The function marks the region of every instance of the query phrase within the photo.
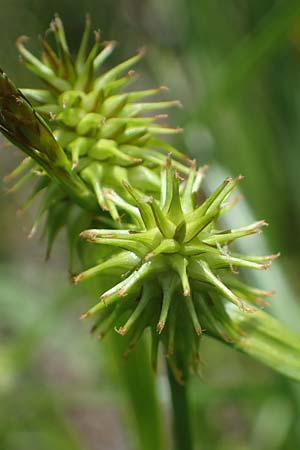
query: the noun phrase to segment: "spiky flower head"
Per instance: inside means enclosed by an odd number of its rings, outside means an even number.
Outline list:
[[[153,364],[156,364],[157,345],[161,339],[166,349],[171,366],[179,378],[177,359],[184,355],[186,365],[196,370],[199,361],[198,352],[199,337],[203,334],[203,328],[212,334],[216,334],[225,341],[235,340],[239,333],[226,311],[226,304],[230,302],[242,310],[249,313],[263,303],[262,297],[270,296],[270,292],[252,288],[239,279],[237,268],[267,269],[274,256],[243,256],[229,251],[228,245],[239,238],[258,233],[265,222],[258,222],[235,230],[222,230],[216,228],[216,221],[233,206],[234,202],[225,202],[242,178],[228,178],[205,200],[199,204],[197,200],[205,168],[196,169],[192,168],[187,180],[181,180],[168,157],[161,176],[161,190],[160,201],[148,196],[144,196],[126,182],[125,185],[134,202],[140,217],[140,223],[135,230],[124,230],[92,229],[84,231],[81,236],[92,243],[115,247],[122,251],[75,277],[75,282],[97,276],[101,279],[107,272],[117,274],[120,278],[111,288],[101,293],[100,301],[81,317],[85,318],[98,313],[98,318],[93,330],[97,330],[100,337],[114,327],[119,334],[131,334],[131,347],[147,327],[151,329],[153,344]]]
[[[21,89],[23,95],[34,104],[35,111],[43,116],[65,154],[71,168],[95,194],[102,210],[108,210],[115,220],[119,220],[118,212],[103,190],[103,186],[114,189],[121,195],[127,195],[120,180],[124,179],[147,192],[151,193],[159,190],[159,169],[164,159],[164,152],[170,152],[181,161],[188,159],[169,144],[161,140],[158,136],[177,133],[182,130],[167,127],[158,123],[165,115],[159,112],[172,106],[179,105],[179,101],[168,101],[150,102],[150,98],[160,93],[165,87],[136,91],[122,91],[137,78],[132,68],[142,57],[145,51],[141,50],[131,58],[106,71],[101,68],[115,47],[115,42],[101,42],[100,33],[96,30],[94,45],[88,50],[90,23],[88,16],[77,56],[73,59],[70,53],[61,20],[56,15],[50,25],[47,35],[54,34],[57,50],[53,50],[44,36],[40,40],[42,50],[41,59],[36,58],[24,45],[27,38],[23,36],[18,39],[17,45],[22,61],[28,69],[35,73],[46,86],[46,89]],[[177,162],[178,169],[183,172],[188,171],[184,164]],[[155,112],[160,114],[150,115]]]

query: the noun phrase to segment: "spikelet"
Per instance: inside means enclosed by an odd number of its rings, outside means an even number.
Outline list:
[[[223,340],[234,342],[240,331],[232,322],[226,311],[228,301],[244,312],[252,313],[263,304],[262,298],[269,296],[270,292],[256,289],[243,283],[235,271],[240,268],[263,270],[268,268],[272,259],[277,256],[242,256],[229,251],[228,246],[237,239],[258,233],[266,223],[262,221],[234,230],[220,230],[216,228],[216,220],[229,209],[226,201],[242,177],[228,178],[205,200],[198,205],[196,198],[203,176],[203,169],[192,168],[186,180],[181,182],[168,157],[161,176],[161,193],[159,201],[149,196],[142,195],[126,182],[126,188],[132,197],[139,212],[141,221],[140,228],[135,230],[91,229],[81,232],[81,237],[93,243],[118,248],[120,252],[74,277],[74,283],[97,276],[101,287],[101,277],[111,272],[119,274],[119,280],[109,289],[101,293],[99,301],[81,317],[99,316],[93,329],[102,337],[112,328],[122,335],[129,333],[132,347],[145,328],[150,328],[153,336],[153,362],[155,366],[158,341],[162,341],[175,375],[179,377],[177,356],[184,350],[185,364],[196,372],[199,364],[198,343],[204,329]]]

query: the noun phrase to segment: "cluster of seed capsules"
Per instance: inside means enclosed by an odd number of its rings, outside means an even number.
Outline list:
[[[68,227],[70,246],[73,255],[78,233],[84,228],[90,228],[80,233],[82,238],[98,246],[98,263],[72,278],[76,283],[96,276],[99,281],[100,301],[81,317],[96,316],[93,331],[101,338],[114,328],[120,335],[129,335],[129,349],[133,348],[146,329],[150,330],[152,338],[152,363],[156,365],[158,346],[161,341],[170,365],[179,381],[182,377],[178,362],[184,358],[185,366],[197,371],[200,359],[198,355],[199,339],[203,331],[227,342],[234,342],[240,332],[226,312],[226,306],[229,302],[247,313],[263,304],[263,298],[271,294],[244,284],[237,272],[237,268],[266,269],[274,256],[245,256],[229,251],[229,244],[242,237],[257,233],[266,222],[261,221],[238,229],[224,230],[217,228],[216,221],[236,203],[227,200],[242,177],[227,179],[208,197],[200,202],[200,193],[205,167],[197,170],[195,163],[158,136],[181,131],[159,124],[166,115],[148,115],[179,103],[175,101],[151,102],[141,101],[161,92],[164,88],[128,92],[127,86],[137,77],[131,67],[140,60],[143,52],[98,75],[99,70],[114,48],[114,42],[101,43],[100,34],[96,31],[94,45],[88,50],[90,24],[88,19],[77,56],[74,61],[70,55],[62,23],[56,16],[49,26],[58,46],[56,53],[45,38],[41,38],[42,56],[39,60],[24,47],[25,37],[20,38],[17,43],[23,63],[45,83],[46,89],[23,89],[19,91],[2,71],[0,78],[0,131],[29,155],[6,179],[11,180],[17,179],[14,190],[33,177],[38,180],[24,208],[39,194],[43,194],[34,229],[46,214],[45,230],[48,235],[48,254],[57,233],[67,222],[77,224]],[[82,222],[70,212],[76,207],[83,218]],[[100,223],[101,229],[94,227]]]

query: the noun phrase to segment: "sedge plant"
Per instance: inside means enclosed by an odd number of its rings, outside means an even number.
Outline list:
[[[237,204],[233,193],[243,177],[227,178],[205,198],[202,185],[207,166],[200,167],[163,138],[183,131],[164,125],[165,109],[181,104],[177,101],[153,101],[166,87],[138,90],[129,87],[136,79],[134,68],[145,52],[141,50],[134,56],[109,69],[103,69],[115,46],[115,42],[101,42],[99,31],[94,33],[94,45],[89,49],[90,22],[87,18],[79,50],[75,58],[71,56],[61,20],[55,16],[46,35],[40,39],[42,49],[40,59],[33,55],[25,44],[27,37],[18,38],[17,45],[22,63],[43,82],[43,88],[17,88],[4,72],[0,72],[0,129],[4,136],[24,152],[27,157],[6,178],[15,191],[31,179],[34,183],[31,193],[23,206],[24,211],[37,196],[41,198],[31,236],[43,220],[49,258],[56,235],[64,227],[69,247],[71,280],[75,284],[95,280],[98,292],[93,304],[82,313],[81,319],[92,321],[91,331],[100,341],[109,333],[116,333],[127,338],[127,355],[146,332],[151,344],[151,364],[155,370],[159,355],[165,355],[173,398],[176,445],[178,449],[193,448],[189,430],[186,388],[190,373],[199,373],[201,366],[199,347],[202,335],[206,334],[251,356],[292,379],[300,381],[300,340],[262,309],[273,292],[248,285],[244,273],[245,269],[266,270],[277,255],[246,255],[237,253],[234,248],[235,241],[261,232],[266,223],[261,221],[231,229],[222,228],[222,217]],[[49,42],[50,35],[55,38],[56,50]],[[82,270],[75,269],[78,257],[82,265]]]

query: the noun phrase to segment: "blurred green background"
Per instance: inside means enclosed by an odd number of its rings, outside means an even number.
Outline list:
[[[300,237],[300,1],[244,0],[121,0],[52,0],[0,0],[0,66],[22,87],[34,84],[35,80],[19,63],[14,43],[19,34],[30,35],[30,48],[38,50],[38,35],[43,33],[55,12],[59,13],[65,24],[71,49],[75,52],[79,41],[86,11],[90,13],[94,27],[100,29],[105,40],[115,39],[120,43],[109,64],[131,56],[139,46],[146,45],[148,52],[138,70],[142,73],[139,86],[169,85],[168,97],[179,99],[185,107],[171,113],[170,124],[184,126],[184,134],[172,142],[198,160],[199,164],[209,163],[210,167],[206,188],[214,187],[224,176],[242,174],[246,176],[241,188],[244,198],[229,219],[235,224],[265,218],[270,224],[264,235],[246,244],[260,253],[281,251],[281,257],[268,274],[255,275],[255,282],[277,290],[277,295],[271,300],[273,313],[300,335]],[[127,399],[124,395],[118,367],[103,344],[96,343],[89,337],[87,328],[77,321],[86,299],[83,291],[68,286],[63,236],[56,245],[51,261],[44,263],[44,249],[39,238],[27,239],[35,208],[21,217],[15,213],[31,187],[29,185],[16,194],[8,194],[2,184],[0,203],[0,448],[4,450],[62,450],[93,449],[128,450],[137,448],[134,419],[129,412]],[[192,379],[191,389],[196,450],[295,450],[300,447],[300,394],[298,386],[245,357],[205,338],[202,345],[203,379]],[[0,176],[4,176],[20,158],[19,152],[1,141]],[[163,370],[157,380],[165,423],[169,422],[169,395]]]

